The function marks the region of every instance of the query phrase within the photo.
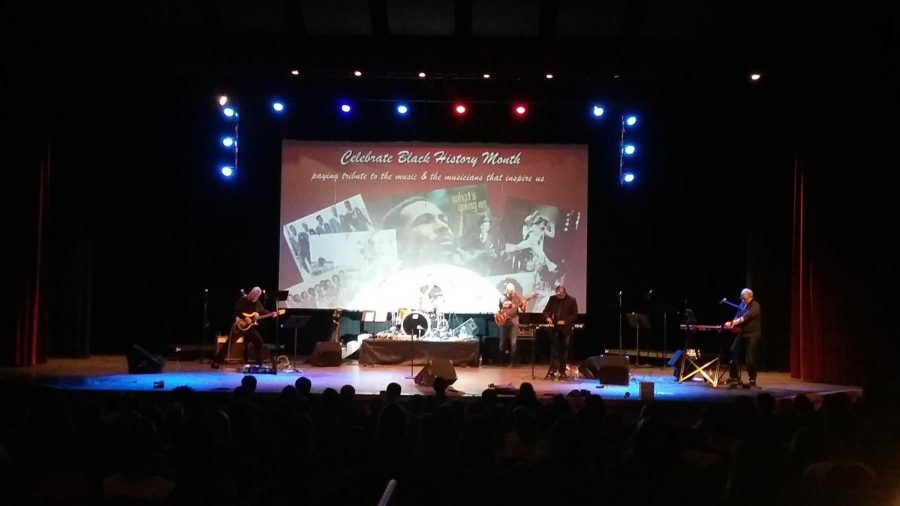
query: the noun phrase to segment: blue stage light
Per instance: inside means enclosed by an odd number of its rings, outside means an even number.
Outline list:
[[[274,101],[272,104],[272,109],[276,112],[283,112],[285,108],[284,103],[283,103],[279,101]]]
[[[623,148],[623,150],[624,154],[628,155],[632,155],[636,152],[636,148],[635,146],[630,144],[626,144]]]
[[[603,116],[605,112],[604,106],[600,105],[593,105],[592,110],[592,114],[594,117],[599,118]]]
[[[400,115],[405,115],[409,112],[409,108],[406,104],[402,103],[396,105],[396,112]]]
[[[228,165],[224,165],[220,167],[220,172],[224,177],[229,178],[233,176],[234,172],[234,170],[232,166]]]
[[[630,172],[624,172],[622,178],[624,183],[629,184],[634,182],[636,177],[634,173]]]
[[[625,122],[627,126],[634,126],[637,122],[637,117],[633,115],[631,115],[626,118]]]
[[[226,107],[224,108],[223,109],[223,114],[227,117],[232,118],[236,116],[237,112],[234,108],[230,107]]]
[[[340,108],[340,109],[343,113],[348,114],[351,112],[352,108],[350,104],[348,103],[341,103]]]
[[[235,144],[235,140],[233,137],[227,136],[223,138],[222,137],[222,142],[223,146],[228,147],[233,147]]]

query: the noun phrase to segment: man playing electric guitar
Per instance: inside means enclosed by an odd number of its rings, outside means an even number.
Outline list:
[[[249,363],[248,358],[248,345],[252,344],[254,349],[254,360],[257,365],[261,365],[263,356],[263,339],[255,327],[259,319],[283,314],[283,309],[276,312],[266,310],[259,300],[262,290],[258,287],[253,287],[250,292],[240,297],[235,304],[234,309],[235,322],[232,326],[228,342],[219,349],[212,363],[212,368],[218,369],[220,364],[224,359],[229,349],[240,337],[244,337],[244,345],[243,350],[245,363]]]
[[[522,297],[516,292],[515,287],[512,283],[506,283],[505,290],[499,301],[499,310],[495,317],[495,321],[500,328],[500,350],[505,354],[509,353],[509,359],[508,363],[510,367],[515,366],[516,356],[516,342],[518,334],[519,320],[519,312],[525,312],[527,302],[538,295],[534,293],[526,299]]]

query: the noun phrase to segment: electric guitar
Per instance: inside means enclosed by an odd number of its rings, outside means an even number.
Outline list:
[[[340,344],[341,342],[340,335],[340,321],[342,310],[341,308],[336,308],[332,316],[332,321],[334,325],[331,338],[332,342]]]
[[[517,306],[512,304],[501,309],[494,316],[495,323],[499,326],[503,326],[510,318],[513,311]],[[532,294],[528,297],[522,300],[518,306],[520,310],[524,310],[525,304],[538,296],[538,292],[532,292]]]
[[[257,312],[249,313],[242,313],[243,316],[235,316],[235,324],[240,331],[245,331],[253,326],[257,325],[259,320],[271,317],[276,317],[285,314],[285,309],[279,309],[275,311],[261,315]]]

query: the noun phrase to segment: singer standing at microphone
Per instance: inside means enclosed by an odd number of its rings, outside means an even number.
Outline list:
[[[729,383],[736,385],[740,384],[746,388],[756,387],[759,353],[759,345],[762,337],[761,330],[761,309],[759,304],[755,299],[752,289],[745,288],[740,293],[741,302],[734,317],[731,321],[725,322],[724,327],[728,329],[740,328],[740,332],[736,337],[731,347],[732,358],[729,370]],[[749,380],[749,384],[744,385],[741,383],[740,368],[742,364],[746,365]]]
[[[553,379],[558,372],[560,379],[567,379],[566,370],[569,346],[573,330],[573,324],[578,315],[577,300],[573,297],[568,295],[564,286],[560,285],[556,287],[556,297],[550,298],[542,312],[548,324],[552,325],[550,330],[551,342],[551,360],[549,369],[545,379]]]

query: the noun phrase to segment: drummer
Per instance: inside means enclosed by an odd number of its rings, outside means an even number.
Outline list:
[[[420,292],[418,296],[417,310],[428,313],[434,311],[434,305],[433,300],[431,296],[431,292],[432,286],[428,284],[420,286]]]

